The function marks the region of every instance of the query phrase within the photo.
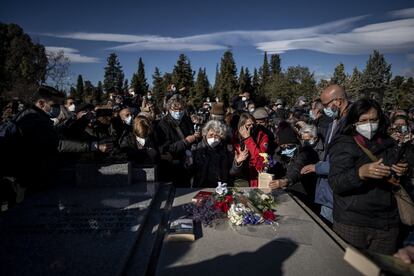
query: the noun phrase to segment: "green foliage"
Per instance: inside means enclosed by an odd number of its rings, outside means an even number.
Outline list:
[[[154,73],[152,76],[153,80],[153,84],[152,93],[154,95],[158,108],[162,109],[162,107],[163,99],[165,95],[166,87],[164,87],[163,77],[162,77],[158,67],[155,67]]]
[[[108,93],[112,92],[115,93],[122,93],[123,91],[124,78],[124,74],[121,66],[117,56],[115,53],[111,53],[108,57],[107,60],[107,65],[105,68],[104,79],[103,86],[107,94]]]
[[[82,75],[78,75],[76,89],[76,94],[72,96],[74,96],[77,100],[79,100],[83,99],[84,95],[84,83]]]
[[[379,50],[374,50],[373,54],[369,58],[365,69],[362,76],[362,91],[365,97],[373,98],[382,103],[385,91],[387,90],[390,83],[391,75],[391,65],[386,62],[383,55],[379,53]]]
[[[252,86],[250,73],[247,67],[244,70],[244,67],[242,65],[240,72],[238,82],[239,89],[239,93],[247,92],[252,93]]]
[[[144,64],[141,57],[138,63],[138,68],[136,73],[134,73],[131,82],[131,87],[134,91],[136,94],[143,95],[148,91],[148,87],[147,80],[145,76],[145,73]]]
[[[44,83],[46,78],[46,70],[48,62],[46,55],[44,46],[32,42],[31,38],[24,32],[22,28],[15,24],[6,24],[0,23],[0,97],[7,99],[14,97],[18,97],[23,100],[30,100],[33,93],[37,89],[38,85]]]
[[[190,61],[189,60],[184,54],[180,54],[180,55],[175,66],[174,67],[172,74],[172,82],[176,87],[178,89],[184,88],[188,91],[191,91],[194,85],[194,81],[193,78],[194,74],[192,70]]]
[[[348,95],[348,97],[352,100],[356,100],[360,98],[361,98],[362,88],[362,73],[355,67],[346,87],[347,87],[346,91]]]
[[[210,86],[206,72],[206,68],[202,69],[200,68],[198,72],[197,77],[194,88],[194,93],[192,101],[195,107],[200,107],[207,97],[210,97]]]
[[[280,55],[276,54],[272,54],[271,56],[270,65],[271,71],[271,75],[278,75],[282,73],[281,62],[281,60]]]
[[[229,104],[229,102],[233,96],[237,95],[238,90],[237,73],[236,65],[233,56],[232,52],[229,50],[223,54],[223,56],[221,59],[220,70],[217,78],[216,79],[217,82],[216,87],[216,92],[219,97],[225,104]]]
[[[345,72],[345,68],[343,63],[341,63],[336,66],[336,67],[333,75],[331,79],[331,84],[336,84],[341,86],[345,88],[345,89],[348,87],[346,87],[348,79],[348,78]]]

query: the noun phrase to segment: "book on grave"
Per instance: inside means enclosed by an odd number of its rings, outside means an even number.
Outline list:
[[[192,198],[192,202],[193,202],[197,204],[204,200],[208,198],[212,195],[212,192],[206,191],[200,191]]]
[[[195,239],[194,227],[194,223],[192,219],[179,219],[172,221],[169,226],[168,237],[167,235],[167,240],[172,241],[194,241]]]
[[[364,275],[370,276],[385,275],[414,275],[414,264],[407,264],[402,261],[398,258],[388,255],[381,254],[372,252],[365,250],[359,250],[352,247],[348,247],[345,252],[344,259],[346,261],[356,269]]]

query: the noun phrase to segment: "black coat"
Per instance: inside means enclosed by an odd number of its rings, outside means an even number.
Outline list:
[[[234,157],[232,152],[228,150],[226,146],[222,142],[214,148],[211,148],[204,139],[198,144],[193,152],[193,158],[194,162],[193,166],[194,174],[193,187],[216,187],[218,181],[226,183],[229,185],[233,185],[230,176],[230,171]]]
[[[137,164],[156,164],[159,158],[154,135],[151,135],[145,139],[145,145],[143,146],[139,145],[137,141],[135,136],[132,131],[126,131],[121,137],[119,142],[120,146],[120,149],[122,153],[126,154],[126,158],[130,161],[132,161]]]
[[[334,195],[333,216],[335,221],[344,224],[383,229],[398,225],[399,221],[398,211],[395,198],[392,193],[392,184],[388,183],[385,179],[375,179],[361,180],[358,175],[359,168],[363,165],[372,162],[357,144],[352,135],[337,135],[332,142],[330,148],[330,164],[329,183],[333,191]],[[389,164],[390,160],[393,159],[392,153],[392,149],[395,145],[393,140],[389,138],[383,138],[380,143],[374,143],[365,139],[367,146],[376,157],[383,158],[385,164]]]
[[[13,176],[17,177],[19,182],[24,186],[35,190],[41,186],[46,186],[53,180],[52,176],[55,171],[57,157],[58,135],[49,116],[42,110],[33,105],[20,113],[13,120],[17,127],[18,132],[9,134],[12,136],[6,140],[11,142],[2,145],[1,154],[1,163],[4,171],[0,173],[7,176]]]
[[[309,205],[313,205],[315,192],[316,181],[317,179],[315,173],[306,174],[302,175],[300,172],[304,166],[317,163],[319,160],[318,154],[313,148],[309,146],[300,147],[298,152],[291,159],[287,159],[278,152],[274,155],[274,160],[278,161],[273,170],[276,179],[283,178],[287,178],[288,182],[288,190],[293,192]]]
[[[188,187],[190,186],[191,176],[191,172],[186,166],[186,151],[190,151],[191,145],[185,141],[185,137],[193,134],[194,132],[193,126],[188,116],[184,115],[180,121],[174,120],[169,113],[168,115],[161,119],[156,128],[156,139],[158,143],[158,147],[161,158],[160,167],[160,180],[165,181],[172,181],[175,186]],[[172,160],[169,160],[171,156]],[[180,131],[177,130],[179,127]]]

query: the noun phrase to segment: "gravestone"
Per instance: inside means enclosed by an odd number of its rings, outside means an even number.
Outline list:
[[[0,216],[0,275],[121,275],[124,268],[139,236],[148,214],[154,193],[154,183],[150,183],[151,191],[147,191],[146,185],[135,185],[126,187],[84,188],[62,187],[27,198],[24,202]]]
[[[140,182],[151,182],[156,181],[158,180],[157,171],[157,166],[139,166],[135,165],[133,166],[132,167],[132,179],[133,183]]]

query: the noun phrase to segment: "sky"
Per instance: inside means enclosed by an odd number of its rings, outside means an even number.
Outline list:
[[[206,68],[210,83],[214,82],[216,67],[225,51],[231,48],[239,72],[241,66],[248,67],[251,72],[262,65],[264,52],[281,54],[282,70],[295,65],[307,66],[317,79],[329,79],[338,63],[344,63],[346,71],[350,74],[355,66],[362,71],[372,51],[377,48],[392,66],[393,75],[414,76],[414,0],[343,1],[307,0],[274,1],[266,0],[245,1],[239,0],[155,0],[115,1],[97,0],[43,1],[2,0],[0,4],[0,22],[18,24],[32,37],[33,41],[45,45],[47,51],[63,51],[70,60],[70,82],[76,84],[77,75],[82,74],[84,80],[89,80],[94,84],[103,79],[106,59],[110,53],[115,52],[118,56],[126,77],[130,80],[138,65],[138,59],[142,57],[149,83],[156,65],[162,73],[171,72],[180,54],[184,53],[190,60],[194,72],[200,68]]]

